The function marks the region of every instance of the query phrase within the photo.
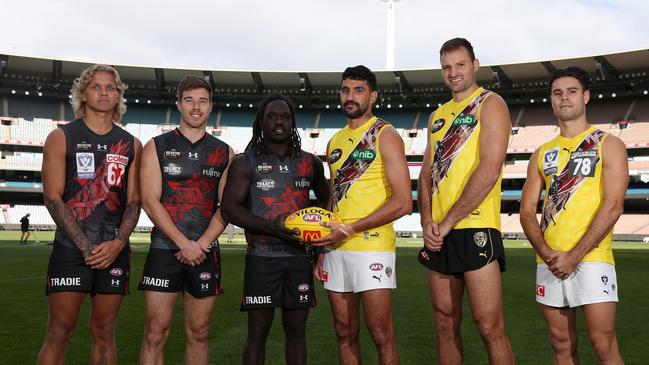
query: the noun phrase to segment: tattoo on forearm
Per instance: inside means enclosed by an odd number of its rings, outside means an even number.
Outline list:
[[[92,246],[89,241],[88,237],[83,233],[78,225],[73,213],[65,204],[62,199],[58,198],[50,201],[46,200],[45,204],[54,221],[81,251],[90,256],[92,250]]]
[[[127,204],[123,214],[122,219],[116,239],[126,242],[130,236],[137,224],[141,210],[141,206],[139,202],[132,202]]]

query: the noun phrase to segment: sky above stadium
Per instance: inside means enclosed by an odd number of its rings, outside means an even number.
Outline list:
[[[386,69],[386,3],[380,0],[284,0],[186,1],[114,0],[109,2],[62,0],[53,1],[21,0],[3,1],[0,53],[86,62],[213,70],[290,70],[311,71],[340,70],[349,65],[364,64],[376,70]],[[395,69],[439,68],[438,49],[445,40],[461,35],[471,41],[482,64],[501,64],[575,57],[649,48],[649,0],[564,0],[558,1],[524,0],[458,1],[400,0],[395,7]]]

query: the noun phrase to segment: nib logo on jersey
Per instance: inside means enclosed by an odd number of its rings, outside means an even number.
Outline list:
[[[453,122],[453,126],[472,126],[476,124],[477,123],[474,115],[473,114],[470,114],[466,115],[461,115],[456,118]]]
[[[168,288],[169,286],[169,279],[164,279],[156,278],[145,276],[143,276],[142,283],[142,284],[147,285],[158,287]]]
[[[262,179],[264,180],[258,181],[256,183],[256,187],[264,191],[269,191],[274,189],[275,187],[275,181],[271,179]]]
[[[368,149],[363,149],[357,148],[352,151],[351,156],[352,158],[356,160],[369,161],[373,161],[376,157],[376,153],[374,150]]]
[[[57,278],[50,278],[49,281],[50,287],[72,286],[81,286],[81,278],[79,277],[61,277]]]

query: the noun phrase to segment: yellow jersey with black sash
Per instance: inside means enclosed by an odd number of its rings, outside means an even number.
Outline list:
[[[434,113],[430,127],[431,165],[431,205],[433,222],[441,222],[461,195],[471,175],[480,163],[480,138],[481,122],[480,113],[483,103],[494,93],[483,88],[478,88],[474,93],[460,102],[451,100],[438,108]],[[502,168],[497,182],[477,208],[466,217],[457,222],[453,229],[476,228],[492,228],[500,230],[500,214],[501,192]]]
[[[574,248],[589,228],[603,199],[602,170],[602,149],[603,143],[608,134],[594,127],[590,127],[579,135],[569,138],[558,136],[540,147],[536,163],[539,171],[545,182],[545,195],[541,220],[541,228],[548,246],[554,250],[567,252]],[[611,230],[596,247],[587,254],[582,261],[591,262],[603,262],[614,264],[614,260],[611,246],[613,230]],[[543,262],[537,255],[537,263]]]
[[[332,211],[338,215],[344,223],[349,224],[368,216],[385,204],[391,198],[391,190],[386,177],[383,161],[379,147],[380,136],[383,130],[392,126],[385,121],[376,117],[373,117],[357,128],[351,128],[347,125],[335,134],[329,142],[327,152],[330,175],[333,180],[333,200]],[[395,234],[391,223],[355,234],[345,239],[340,245],[332,248],[353,251],[395,251]]]

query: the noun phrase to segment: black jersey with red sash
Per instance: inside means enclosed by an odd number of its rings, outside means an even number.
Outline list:
[[[95,133],[87,127],[83,120],[77,119],[61,127],[66,139],[66,181],[62,200],[72,212],[78,225],[91,243],[96,244],[114,239],[121,222],[127,199],[128,176],[134,157],[134,136],[115,124],[108,133],[101,135]],[[57,227],[54,241],[76,249],[74,242],[67,237],[61,228]]]
[[[306,151],[300,151],[295,158],[283,157],[272,154],[256,154],[253,150],[249,149],[244,153],[250,168],[250,184],[247,208],[252,214],[272,221],[281,214],[290,213],[309,206],[309,193],[313,184],[313,164],[316,157]],[[246,238],[248,245],[247,253],[251,255],[275,257],[300,256],[308,255],[304,246],[287,243],[276,237],[257,234],[246,231]]]
[[[157,155],[161,170],[162,182],[161,202],[179,230],[190,240],[197,240],[203,234],[218,206],[218,189],[220,180],[229,162],[229,147],[226,143],[207,133],[200,139],[193,143],[184,136],[178,128],[154,138]],[[154,226],[151,236],[151,248],[171,249],[178,250],[177,245]]]

